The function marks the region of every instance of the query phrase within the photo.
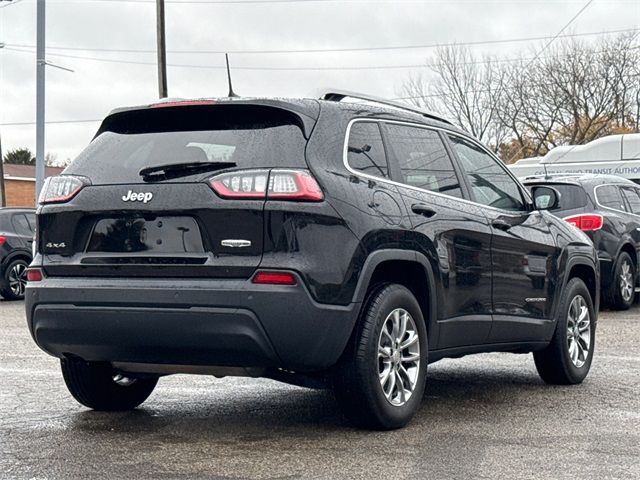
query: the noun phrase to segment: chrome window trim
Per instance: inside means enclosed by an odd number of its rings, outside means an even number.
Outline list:
[[[607,184],[602,184],[594,186],[594,193],[595,201],[596,205],[603,209],[610,210],[616,212],[623,213],[640,217],[640,215],[626,210],[621,210],[606,206],[600,203],[599,197],[597,192],[598,188],[607,186],[622,187],[634,188],[638,191],[638,187],[631,185],[616,183],[605,183]],[[620,192],[621,197],[624,204],[624,198],[622,192]]]
[[[525,210],[521,211],[506,210],[486,205],[464,198],[457,197],[438,192],[433,191],[395,181],[390,179],[367,174],[354,169],[348,164],[348,145],[351,128],[356,122],[387,123],[415,127],[430,130],[440,131],[457,136],[478,146],[492,157],[494,161],[501,162],[498,158],[479,142],[472,138],[446,128],[404,121],[382,119],[378,118],[369,118],[368,117],[351,119],[347,126],[343,149],[343,163],[346,169],[354,175],[379,182],[401,187],[450,199],[461,201],[475,206],[482,209],[487,208],[495,211],[502,212],[508,215],[539,212],[536,210],[529,212]],[[505,166],[505,173],[515,180],[518,185],[520,183]]]

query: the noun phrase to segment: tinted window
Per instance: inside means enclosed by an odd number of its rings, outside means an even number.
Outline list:
[[[613,185],[606,185],[604,186],[600,186],[596,188],[596,194],[598,202],[602,205],[613,209],[625,211],[625,207],[618,187]]]
[[[351,168],[362,172],[371,175],[383,177],[388,177],[388,167],[384,148],[381,135],[378,124],[373,122],[356,122],[351,127],[349,136],[348,151],[348,162]]]
[[[33,232],[25,215],[23,214],[14,214],[12,217],[12,223],[15,230],[18,235],[23,236],[32,236]]]
[[[460,165],[467,177],[476,202],[493,207],[507,210],[520,211],[524,210],[524,204],[518,184],[494,158],[478,146],[457,136],[451,135],[449,137],[460,161]]]
[[[549,186],[555,189],[560,195],[558,206],[551,210],[555,211],[576,209],[585,207],[589,201],[586,193],[582,187],[577,185],[561,184],[550,184]]]
[[[452,164],[439,135],[436,131],[420,128],[389,124],[385,126],[387,130],[390,149],[398,162],[404,183],[417,187],[458,197],[462,197],[460,185]]]
[[[201,162],[231,162],[230,167],[242,169],[268,167],[306,167],[304,150],[306,142],[300,126],[292,115],[279,109],[250,106],[213,106],[202,109],[191,109],[187,107],[172,107],[152,109],[112,116],[106,120],[108,128],[90,143],[70,165],[64,173],[84,175],[90,178],[96,183],[127,183],[140,180],[139,171],[143,168],[167,164]],[[206,173],[199,176],[214,174]]]
[[[27,219],[30,225],[31,231],[35,232],[36,224],[36,219],[35,214],[28,214],[30,213],[26,214]]]
[[[640,191],[635,188],[622,188],[622,192],[632,213],[640,215]]]

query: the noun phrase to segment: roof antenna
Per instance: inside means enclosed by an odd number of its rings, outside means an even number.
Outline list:
[[[545,180],[549,180],[550,178],[547,169],[546,162],[542,162],[543,167],[545,172]]]
[[[228,84],[229,88],[228,97],[240,97],[233,91],[232,86],[231,75],[229,63],[229,58],[227,53],[225,53],[226,65],[227,72],[228,78]]]

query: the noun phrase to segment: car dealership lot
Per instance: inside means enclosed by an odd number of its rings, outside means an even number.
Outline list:
[[[419,478],[429,475],[435,478],[507,477],[530,478],[640,478],[640,307],[626,312],[601,312],[594,365],[584,384],[572,387],[546,386],[536,373],[531,355],[488,354],[438,362],[430,367],[426,398],[415,420],[405,429],[385,433],[354,430],[340,415],[330,394],[281,384],[269,380],[180,376],[162,378],[157,389],[143,407],[129,413],[98,413],[79,406],[67,393],[56,360],[41,352],[32,341],[26,327],[22,302],[0,302],[0,478]]]

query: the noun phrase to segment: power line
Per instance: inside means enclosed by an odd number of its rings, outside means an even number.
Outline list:
[[[528,37],[488,40],[410,45],[367,47],[357,47],[314,49],[255,50],[170,50],[166,53],[177,54],[262,54],[327,53],[377,51],[437,48],[449,46],[469,46],[527,42],[534,41],[563,38],[570,38],[619,33],[638,32],[638,27],[625,29],[558,35],[553,37],[547,36]],[[129,49],[99,48],[64,46],[48,46],[48,50],[94,51],[99,52],[122,53],[143,53],[156,54],[156,49]],[[21,48],[34,48],[34,45],[24,44],[5,43],[6,46]],[[566,24],[561,31],[565,30],[570,24]]]
[[[428,62],[421,63],[394,65],[327,66],[309,67],[281,67],[259,66],[234,66],[232,70],[267,71],[337,71],[377,70],[392,69],[425,68],[438,66],[437,64]],[[48,56],[55,57],[112,63],[155,66],[157,62],[131,60],[56,53],[49,53]],[[512,58],[476,60],[469,62],[462,62],[457,65],[479,65],[493,63],[502,63],[525,62],[537,59],[552,58],[550,57],[517,57]],[[168,67],[223,70],[227,67],[223,65],[206,65],[184,64],[168,63]],[[592,53],[599,55],[614,52],[619,52],[635,50],[640,48],[640,46],[634,46],[632,47],[597,51]],[[31,54],[35,51],[20,48],[8,47],[4,47],[8,51]]]

